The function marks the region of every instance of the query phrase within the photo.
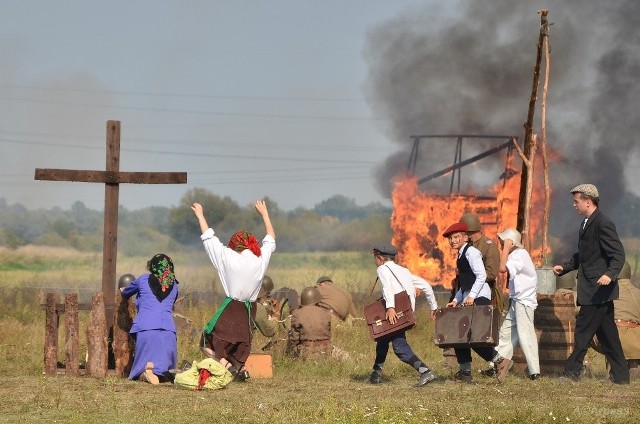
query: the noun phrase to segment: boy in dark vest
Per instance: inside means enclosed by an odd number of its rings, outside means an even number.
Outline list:
[[[456,307],[478,305],[491,305],[491,290],[486,281],[486,273],[481,252],[469,243],[467,234],[468,228],[466,224],[461,221],[450,226],[443,234],[449,241],[451,248],[457,251],[457,276],[458,288],[452,301],[447,303],[446,307]],[[475,347],[471,348],[454,348],[459,370],[453,377],[454,382],[472,383],[471,362],[472,362],[471,349],[484,359],[489,362],[493,359],[493,347]]]

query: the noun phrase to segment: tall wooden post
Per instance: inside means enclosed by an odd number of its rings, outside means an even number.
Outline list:
[[[531,203],[531,191],[526,189],[530,184],[533,177],[533,155],[535,152],[535,139],[533,135],[533,122],[539,84],[540,66],[542,56],[543,42],[548,33],[548,25],[547,18],[548,10],[540,10],[541,22],[541,26],[538,40],[537,49],[536,62],[534,68],[534,74],[527,119],[524,125],[525,133],[523,152],[524,157],[530,162],[531,166],[527,166],[526,162],[522,169],[520,190],[518,203],[517,228],[521,233],[525,248],[530,248],[529,231],[529,227]]]

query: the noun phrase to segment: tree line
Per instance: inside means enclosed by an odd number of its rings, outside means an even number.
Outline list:
[[[118,237],[118,251],[126,255],[154,248],[188,249],[201,247],[199,227],[190,206],[196,201],[202,204],[208,222],[224,242],[236,231],[243,229],[254,232],[259,239],[264,235],[263,223],[251,205],[242,206],[228,196],[220,196],[202,188],[194,188],[186,193],[175,208],[155,206],[132,211],[121,206],[119,210]],[[273,199],[265,198],[277,236],[279,251],[353,251],[370,249],[374,243],[391,239],[390,221],[391,209],[377,202],[362,206],[357,205],[354,199],[339,195],[335,195],[308,209],[301,207],[291,211],[283,211]],[[84,251],[101,251],[103,240],[103,212],[90,209],[78,200],[67,210],[57,207],[46,209],[30,210],[19,204],[8,204],[5,199],[0,199],[0,246],[15,248],[25,245],[39,245],[72,248]]]
[[[119,214],[118,251],[132,256],[141,251],[169,248],[174,249],[200,247],[199,228],[190,207],[196,200],[203,205],[208,222],[224,242],[237,230],[244,229],[251,231],[260,239],[264,232],[260,218],[254,211],[253,205],[242,206],[228,196],[220,196],[202,188],[195,188],[185,193],[176,207],[154,206],[133,211],[120,207]],[[278,239],[278,251],[358,251],[370,249],[377,242],[391,240],[392,232],[389,226],[392,209],[376,202],[363,206],[357,205],[354,199],[339,195],[334,195],[309,209],[301,207],[291,211],[284,211],[272,199],[266,199]],[[101,251],[103,240],[103,212],[90,209],[78,200],[67,210],[57,207],[46,209],[30,210],[19,204],[8,204],[5,199],[0,199],[0,246],[15,248],[29,244],[72,248],[84,251]],[[614,217],[619,234],[624,238],[640,237],[640,197],[627,192],[618,204],[605,210],[608,215]],[[552,222],[549,232],[560,234],[564,228],[554,228],[560,224]]]

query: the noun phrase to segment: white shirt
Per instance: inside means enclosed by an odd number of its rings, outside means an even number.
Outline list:
[[[537,275],[535,267],[529,254],[524,248],[517,248],[508,255],[506,264],[509,274],[509,284],[510,298],[520,303],[535,309],[537,306]]]
[[[274,238],[269,235],[265,236],[262,242],[260,257],[255,256],[248,248],[240,253],[222,244],[211,228],[210,228],[201,235],[205,250],[214,266],[218,272],[225,294],[233,299],[241,301],[255,301],[259,293],[263,278],[268,266],[271,254],[275,251],[276,246]]]
[[[395,307],[395,294],[406,291],[409,296],[411,301],[412,308],[415,312],[415,289],[418,288],[422,290],[429,304],[431,310],[436,310],[438,306],[433,290],[427,281],[418,276],[414,275],[406,268],[399,265],[392,261],[388,261],[377,268],[377,274],[381,282],[382,286],[383,297],[387,308]]]
[[[460,305],[470,296],[476,299],[479,297],[484,297],[491,300],[491,290],[488,284],[486,284],[486,272],[482,258],[481,252],[476,248],[470,245],[466,252],[465,256],[469,263],[472,271],[476,277],[474,284],[469,291],[463,292],[461,288],[456,292],[455,299],[458,305]],[[467,243],[466,243],[459,249],[458,256],[459,258],[461,256]]]

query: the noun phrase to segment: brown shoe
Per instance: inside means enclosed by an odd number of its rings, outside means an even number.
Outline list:
[[[141,380],[149,383],[153,385],[155,385],[159,384],[159,377],[153,373],[153,369],[154,365],[153,362],[147,362],[146,367],[145,365],[145,370],[141,375]]]
[[[502,383],[506,377],[507,374],[513,365],[513,361],[505,358],[501,358],[496,364],[497,373],[496,375],[499,382]]]

